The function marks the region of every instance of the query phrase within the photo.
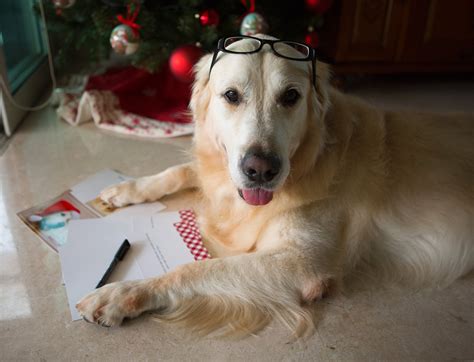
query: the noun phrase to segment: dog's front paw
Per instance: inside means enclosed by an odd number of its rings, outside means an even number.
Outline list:
[[[114,185],[108,187],[103,190],[100,194],[100,199],[106,203],[117,208],[125,206],[131,204],[135,204],[140,203],[145,201],[142,196],[141,198],[136,186],[136,181],[132,180],[133,181],[127,181]]]
[[[84,319],[89,322],[98,324],[107,327],[117,326],[121,324],[124,318],[132,318],[137,316],[149,308],[149,299],[145,288],[138,282],[117,282],[101,287],[83,298],[76,304],[76,308]]]

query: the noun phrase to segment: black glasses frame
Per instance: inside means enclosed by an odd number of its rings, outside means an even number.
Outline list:
[[[216,62],[218,53],[221,52],[233,54],[251,54],[259,52],[265,44],[269,44],[272,50],[275,55],[289,60],[300,61],[311,61],[312,69],[312,77],[313,85],[316,91],[316,69],[315,64],[316,58],[316,50],[310,46],[306,44],[292,41],[282,40],[272,40],[262,39],[250,36],[235,36],[220,38],[218,41],[218,43],[213,55],[211,63],[209,72],[209,76],[210,76],[212,69]],[[307,47],[309,51],[307,56],[303,58],[296,58],[283,55],[277,52],[273,46],[277,43],[291,43],[302,46]],[[259,45],[257,49],[250,51],[244,52],[225,49],[225,44],[226,40],[232,38],[252,39],[258,41]]]

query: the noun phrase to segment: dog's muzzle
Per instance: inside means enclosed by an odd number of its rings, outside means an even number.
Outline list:
[[[241,160],[240,169],[246,180],[246,184],[250,187],[240,190],[239,191],[239,195],[248,203],[252,205],[264,205],[270,202],[273,197],[273,191],[270,190],[273,185],[272,181],[276,179],[281,170],[281,162],[279,157],[272,153],[265,153],[259,150],[250,149]]]

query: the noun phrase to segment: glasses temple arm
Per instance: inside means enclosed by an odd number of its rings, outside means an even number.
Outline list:
[[[312,49],[312,57],[311,61],[312,65],[312,75],[313,85],[316,92],[316,78],[317,60],[316,51],[314,48],[310,48]]]
[[[315,58],[311,60],[312,66],[312,79],[313,85],[316,91],[316,60]]]
[[[209,71],[209,77],[210,77],[211,72],[214,65],[216,61],[219,50],[220,49],[216,48],[213,55]]]

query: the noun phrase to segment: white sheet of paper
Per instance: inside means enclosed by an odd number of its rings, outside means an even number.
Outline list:
[[[193,262],[194,258],[190,251],[173,225],[181,220],[178,212],[166,212],[154,215],[150,218],[134,218],[132,222],[134,230],[134,235],[130,234],[130,238],[139,250],[136,255],[136,260],[140,267],[144,278],[163,275],[177,266],[188,263]]]
[[[76,303],[83,297],[93,291],[98,282],[102,277],[124,239],[128,239],[131,245],[130,249],[123,260],[117,266],[108,282],[140,279],[162,275],[180,265],[193,262],[194,258],[173,225],[180,220],[179,212],[168,212],[149,216],[142,216],[124,219],[120,218],[114,219],[107,218],[76,220],[71,221],[67,243],[59,249],[64,281],[66,286],[71,314],[73,320],[81,319],[75,308]]]
[[[64,281],[67,289],[68,299],[71,313],[73,320],[81,319],[75,307],[76,304],[80,299],[93,290],[102,277],[112,261],[115,254],[132,229],[132,223],[110,221],[103,219],[85,219],[83,220],[72,220],[69,225],[68,240],[66,244],[59,248],[59,252]]]
[[[83,181],[71,188],[71,194],[77,199],[81,202],[85,204],[90,201],[96,198],[103,189],[111,185],[133,179],[130,177],[122,174],[116,171],[109,169],[105,169],[89,177]]]

